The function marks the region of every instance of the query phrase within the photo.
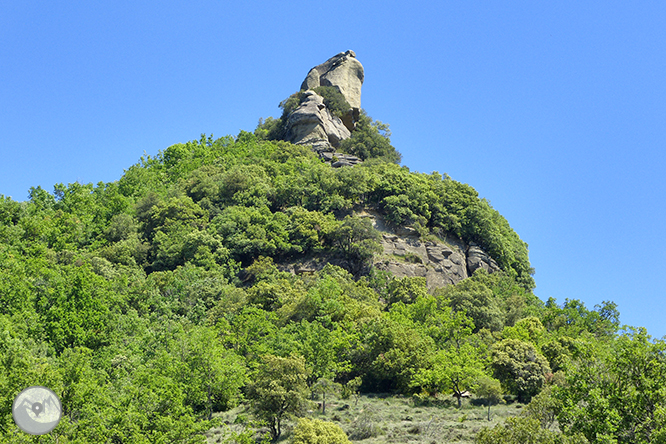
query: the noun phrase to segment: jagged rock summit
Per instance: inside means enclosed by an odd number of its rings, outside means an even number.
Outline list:
[[[361,88],[364,78],[364,70],[353,51],[349,50],[338,54],[310,70],[301,86],[302,96],[301,104],[289,114],[286,124],[285,140],[295,144],[311,146],[320,156],[323,160],[331,163],[334,167],[354,165],[362,161],[358,157],[336,152],[342,141],[350,137],[360,114],[361,106]],[[344,97],[350,108],[339,116],[330,111],[324,102],[324,98],[313,89],[323,86],[334,87]]]
[[[319,86],[335,86],[345,98],[351,107],[350,121],[358,119],[361,107],[361,89],[364,79],[364,70],[362,65],[356,58],[355,51],[349,50],[345,52],[340,53],[329,59],[325,62],[312,68],[301,85],[301,90],[308,90],[313,89]],[[353,129],[353,124],[345,122],[345,124],[351,132]]]

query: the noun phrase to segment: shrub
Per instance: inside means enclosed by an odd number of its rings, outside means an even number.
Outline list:
[[[370,417],[367,412],[356,419],[351,426],[351,429],[349,433],[349,438],[357,441],[379,436],[382,432],[381,428]]]
[[[344,152],[358,157],[364,160],[371,158],[382,158],[386,161],[398,164],[401,160],[401,154],[390,144],[390,133],[388,125],[378,121],[374,121],[364,110],[362,110],[357,124],[350,138],[343,140],[340,146],[340,150]]]
[[[292,444],[351,444],[351,442],[339,425],[329,422],[316,419],[312,420],[305,418],[300,418],[296,427],[294,428],[292,438]]]
[[[545,357],[538,352],[532,344],[518,339],[505,339],[494,344],[491,349],[491,367],[496,378],[500,380],[508,392],[517,396],[523,402],[528,401],[540,391],[546,380],[546,374],[552,372]]]
[[[323,97],[324,103],[331,113],[332,113],[341,119],[351,108],[351,107],[337,87],[329,86],[322,86],[314,88],[314,91],[318,94]]]

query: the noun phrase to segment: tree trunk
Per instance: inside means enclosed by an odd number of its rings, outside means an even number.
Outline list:
[[[489,399],[488,404],[488,421],[492,420],[491,419],[490,414],[490,410],[491,404]]]

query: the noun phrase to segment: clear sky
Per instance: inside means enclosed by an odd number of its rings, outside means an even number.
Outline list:
[[[151,156],[175,143],[198,139],[202,133],[222,136],[255,129],[259,117],[279,116],[278,103],[299,88],[309,69],[341,51],[353,49],[366,70],[361,103],[372,118],[391,124],[393,145],[403,154],[403,164],[415,171],[448,173],[452,178],[471,185],[504,216],[529,247],[539,298],[582,299],[590,309],[607,299],[618,303],[622,323],[646,327],[655,338],[666,335],[666,239],[664,232],[666,192],[666,1],[587,1],[329,1],[135,1],[113,0],[58,2],[24,0],[0,1],[0,193],[24,201],[33,185],[52,190],[55,183],[114,181],[145,152]]]

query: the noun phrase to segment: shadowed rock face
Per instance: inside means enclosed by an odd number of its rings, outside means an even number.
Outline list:
[[[489,274],[500,270],[500,268],[494,259],[493,259],[484,251],[480,247],[473,243],[471,243],[467,249],[467,264],[468,274],[471,276],[478,268],[484,268]]]

